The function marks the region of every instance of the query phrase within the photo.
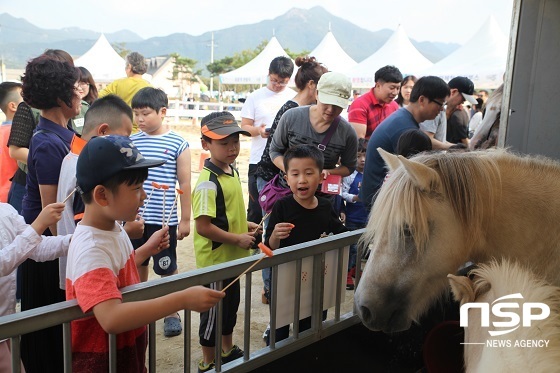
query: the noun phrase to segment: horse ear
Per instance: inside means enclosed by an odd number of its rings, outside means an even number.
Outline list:
[[[473,302],[475,299],[474,287],[472,281],[468,277],[464,276],[459,276],[448,274],[447,277],[449,281],[452,291],[455,300],[459,302],[462,305],[469,302]]]
[[[377,149],[380,155],[385,162],[391,172],[393,171],[400,166],[400,163],[397,156],[393,154],[386,151],[380,147],[377,148]]]
[[[413,181],[421,190],[426,191],[431,191],[439,178],[439,177],[436,171],[418,162],[412,161],[402,156],[398,156],[397,160],[398,159],[406,170],[407,174],[411,177]]]

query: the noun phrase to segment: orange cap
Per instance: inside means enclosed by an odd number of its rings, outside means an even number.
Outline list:
[[[168,190],[169,188],[169,186],[165,184],[161,184],[161,188],[165,190]]]
[[[179,194],[184,194],[184,192],[180,189],[176,189],[176,190],[178,193]]]
[[[155,188],[160,189],[161,187],[161,185],[154,181],[154,182],[151,183],[151,185]]]
[[[272,250],[263,243],[261,241],[258,245],[258,246],[263,253],[268,256],[271,257],[274,255]]]

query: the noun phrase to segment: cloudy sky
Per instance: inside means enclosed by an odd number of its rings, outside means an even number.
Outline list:
[[[437,41],[464,44],[485,21],[492,14],[505,34],[509,33],[514,0],[362,0],[353,2],[338,0],[285,0],[279,1],[257,0],[156,0],[99,0],[91,1],[57,0],[53,1],[35,0],[24,0],[24,7],[21,1],[0,0],[0,12],[23,18],[42,28],[57,29],[65,27],[77,27],[106,33],[127,29],[145,38],[180,32],[196,35],[237,25],[255,23],[281,15],[294,7],[309,9],[314,6],[322,6],[330,13],[371,31],[387,28],[393,30],[401,23],[410,37],[419,41]]]

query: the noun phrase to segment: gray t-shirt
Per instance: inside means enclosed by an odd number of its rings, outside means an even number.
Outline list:
[[[428,120],[420,123],[419,126],[421,130],[428,132],[433,133],[435,139],[441,142],[446,142],[447,128],[447,121],[446,114],[443,109],[434,120]]]
[[[303,144],[310,144],[316,146],[320,144],[324,138],[327,131],[320,133],[316,132],[312,126],[309,118],[310,112],[310,106],[301,106],[303,107],[294,108],[285,112],[280,121],[272,140],[270,148],[270,156],[272,160],[279,156],[283,155],[287,149],[293,146]],[[323,153],[325,161],[324,166],[325,169],[331,169],[335,168],[340,157],[340,164],[349,168],[351,173],[355,169],[357,158],[357,145],[358,141],[356,133],[352,126],[343,118],[341,118],[336,131],[331,138]]]

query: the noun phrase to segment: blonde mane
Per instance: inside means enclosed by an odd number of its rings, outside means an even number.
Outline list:
[[[502,296],[515,293],[522,293],[525,302],[538,302],[547,304],[550,308],[550,314],[548,318],[538,321],[531,327],[525,327],[519,328],[506,337],[512,340],[550,340],[547,348],[532,348],[527,349],[519,348],[495,350],[491,348],[486,352],[495,356],[484,360],[496,365],[488,368],[492,370],[507,367],[517,367],[519,371],[527,371],[520,367],[525,367],[529,370],[542,372],[557,370],[560,362],[560,287],[554,286],[537,277],[528,269],[515,262],[504,260],[500,262],[494,260],[489,263],[480,265],[480,267],[471,273],[475,275],[474,285],[475,301],[491,302]],[[469,339],[481,340],[486,337],[469,335]],[[476,358],[475,356],[465,356],[467,362],[471,359]]]
[[[366,231],[360,240],[364,243],[377,244],[376,240],[381,237],[380,232],[386,232],[391,227],[399,227],[398,235],[400,242],[409,229],[413,236],[416,248],[421,252],[425,249],[429,235],[428,206],[431,199],[446,199],[450,204],[453,212],[463,226],[469,226],[469,233],[464,238],[467,243],[471,242],[477,235],[484,220],[493,214],[494,199],[501,189],[500,175],[497,164],[498,159],[514,157],[504,151],[487,151],[485,152],[450,153],[441,152],[418,155],[410,160],[426,165],[436,171],[439,176],[439,185],[434,185],[431,191],[424,191],[418,188],[402,166],[393,171],[378,193]]]

